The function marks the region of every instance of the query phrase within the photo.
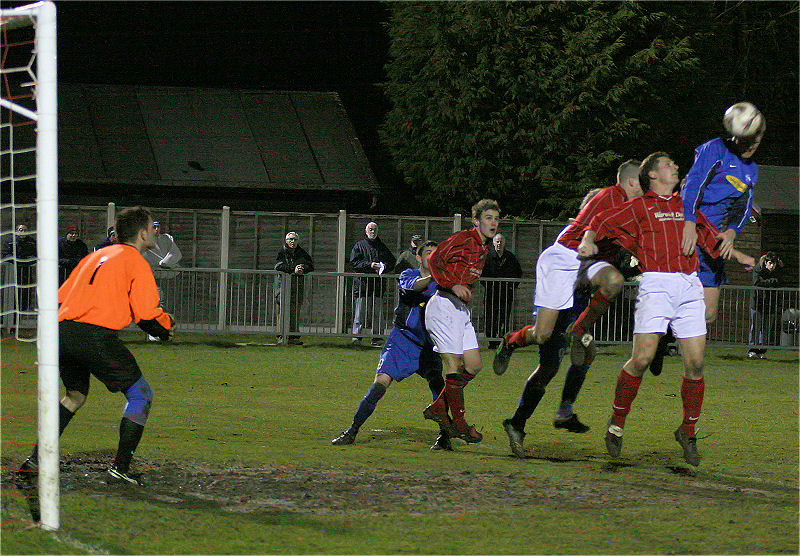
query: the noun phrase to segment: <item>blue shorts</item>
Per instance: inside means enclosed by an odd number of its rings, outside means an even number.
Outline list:
[[[699,265],[698,276],[703,287],[719,287],[727,283],[727,277],[725,271],[725,263],[723,257],[715,258],[711,257],[698,246],[697,250],[699,257]]]
[[[398,382],[413,374],[418,373],[425,378],[433,374],[442,372],[441,357],[433,351],[430,345],[422,346],[408,338],[401,329],[393,328],[390,333],[382,349],[376,371],[387,375]]]

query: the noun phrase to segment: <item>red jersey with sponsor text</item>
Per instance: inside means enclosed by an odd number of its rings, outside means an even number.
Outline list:
[[[438,245],[428,258],[428,263],[431,274],[440,288],[448,289],[457,283],[472,289],[481,276],[488,250],[488,243],[484,242],[476,228],[471,228],[454,234]]]
[[[596,231],[596,240],[609,238],[622,247],[634,254],[639,261],[643,272],[672,272],[689,274],[698,270],[698,255],[696,250],[689,256],[682,254],[681,242],[684,225],[683,212],[683,202],[679,194],[660,196],[649,190],[644,196],[626,202],[620,206],[603,211],[594,217],[587,228]],[[713,257],[719,257],[718,242],[716,236],[719,232],[702,213],[697,212],[697,245]]]

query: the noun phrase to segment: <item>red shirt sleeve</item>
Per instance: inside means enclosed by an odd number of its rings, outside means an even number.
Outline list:
[[[702,212],[697,211],[696,216],[697,218],[696,223],[697,237],[698,235],[697,243],[704,251],[714,258],[720,257],[719,248],[720,240],[715,237],[720,233]]]

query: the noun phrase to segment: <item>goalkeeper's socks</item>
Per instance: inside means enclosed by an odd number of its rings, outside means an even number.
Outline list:
[[[133,454],[138,445],[143,433],[144,426],[134,422],[123,416],[120,423],[120,436],[118,448],[114,463],[114,467],[121,473],[127,473],[129,469]]]
[[[377,382],[373,382],[367,393],[362,399],[353,418],[353,426],[355,426],[357,431],[374,411],[378,402],[383,396],[386,390],[386,386]]]
[[[63,404],[59,404],[59,438],[63,432],[75,414],[75,413],[66,408]],[[34,446],[31,454],[29,458],[33,463],[38,463],[38,441]]]
[[[514,428],[520,431],[524,431],[525,425],[527,421],[532,415],[545,393],[545,389],[541,387],[530,377],[526,382],[523,392],[519,401],[518,407],[510,421]]]

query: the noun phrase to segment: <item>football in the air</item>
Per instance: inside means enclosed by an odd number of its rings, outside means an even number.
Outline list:
[[[764,122],[764,118],[760,111],[751,103],[747,102],[740,102],[729,107],[726,111],[723,120],[724,127],[728,133],[735,137],[751,137],[757,134],[762,127]]]

